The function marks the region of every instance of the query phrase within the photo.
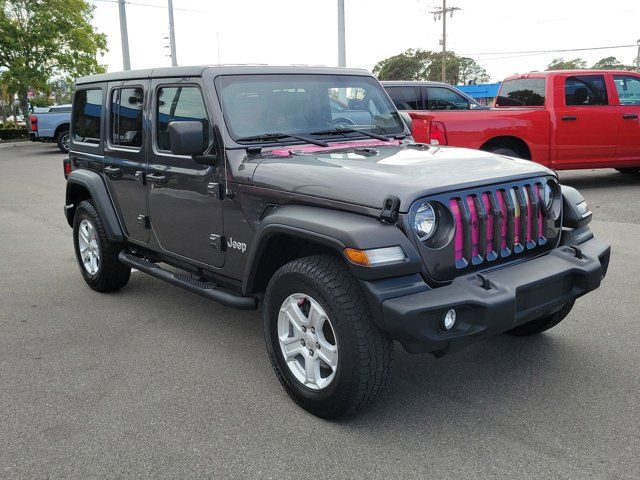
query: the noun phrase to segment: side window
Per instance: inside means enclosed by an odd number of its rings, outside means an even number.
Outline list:
[[[581,76],[575,76],[567,77],[565,81],[565,102],[567,106],[604,105],[608,105],[607,93],[605,79],[604,75],[583,75]]]
[[[163,87],[158,89],[156,119],[156,139],[158,151],[170,151],[170,143],[168,129],[169,123],[173,121],[198,121],[202,122],[205,136],[205,144],[209,144],[209,122],[203,98],[199,88],[195,86],[183,86],[179,87]]]
[[[142,144],[143,91],[141,87],[134,88],[121,88],[112,90],[111,97],[111,120],[110,124],[111,140],[111,144],[117,146],[134,147],[139,148]]]
[[[614,80],[621,105],[640,105],[640,78],[622,75],[615,75]]]
[[[470,109],[469,101],[459,94],[447,88],[437,87],[427,87],[427,93],[428,97],[427,108],[429,110],[465,110]]]
[[[102,108],[102,90],[98,89],[80,90],[76,92],[73,108],[73,124],[72,126],[74,142],[80,142],[94,144],[100,144],[100,135]]]
[[[420,100],[418,94],[418,89],[411,86],[407,86],[405,87],[386,87],[387,92],[398,110],[421,110]]]

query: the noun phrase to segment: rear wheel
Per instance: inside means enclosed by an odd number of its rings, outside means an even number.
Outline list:
[[[59,149],[64,153],[69,153],[70,134],[68,130],[63,130],[58,133],[56,140]]]
[[[558,324],[569,314],[573,307],[575,302],[574,299],[564,305],[560,310],[548,316],[528,322],[504,333],[515,336],[526,336],[538,334],[552,328]]]
[[[267,288],[263,310],[263,325],[267,350],[278,379],[291,398],[303,408],[322,418],[336,418],[355,413],[373,401],[382,391],[388,378],[393,347],[393,342],[374,325],[361,287],[342,262],[330,256],[314,256],[295,260],[280,268],[273,276]]]
[[[518,158],[522,158],[522,156],[517,152],[516,151],[509,148],[503,147],[493,147],[486,150],[494,154],[508,156]]]
[[[119,243],[109,241],[101,219],[92,201],[86,200],[80,203],[75,212],[73,229],[74,245],[76,256],[81,273],[86,283],[93,289],[100,292],[107,292],[122,288],[129,281],[131,269],[119,262],[118,255],[123,246]]]
[[[616,170],[621,173],[626,174],[640,174],[640,168],[636,168],[630,167],[632,168],[617,168]]]

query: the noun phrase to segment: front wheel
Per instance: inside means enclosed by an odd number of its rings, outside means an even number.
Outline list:
[[[393,342],[374,325],[361,287],[341,261],[329,256],[314,256],[295,260],[281,267],[273,276],[266,290],[263,311],[263,326],[267,350],[278,379],[291,398],[303,408],[322,418],[336,418],[356,413],[370,403],[382,392],[388,378],[393,347]]]
[[[504,333],[515,336],[528,336],[541,333],[557,325],[569,314],[573,307],[575,302],[573,299],[567,303],[558,311],[550,315],[529,322],[519,326]]]

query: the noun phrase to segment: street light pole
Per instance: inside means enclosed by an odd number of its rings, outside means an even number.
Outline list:
[[[170,46],[171,58],[172,66],[177,66],[176,46],[175,39],[174,23],[173,8],[173,0],[168,0],[169,24],[169,34]]]
[[[120,27],[122,48],[123,64],[123,70],[131,70],[130,64],[129,49],[128,39],[127,24],[126,15],[125,0],[118,0],[119,8],[119,13]]]
[[[338,0],[338,67],[346,67],[346,59],[345,36],[345,19],[344,4],[344,0]]]

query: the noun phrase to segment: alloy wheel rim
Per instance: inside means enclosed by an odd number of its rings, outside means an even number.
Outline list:
[[[70,134],[67,134],[63,136],[61,140],[61,144],[65,150],[69,148],[70,138]]]
[[[278,337],[282,355],[289,370],[298,381],[306,387],[313,390],[321,390],[327,387],[334,379],[338,364],[338,345],[336,335],[328,315],[319,303],[307,294],[295,293],[285,299],[279,311],[278,320]]]
[[[81,261],[84,268],[87,273],[92,276],[96,275],[100,266],[100,253],[96,230],[92,222],[87,219],[83,219],[80,223],[78,230],[78,245]]]

